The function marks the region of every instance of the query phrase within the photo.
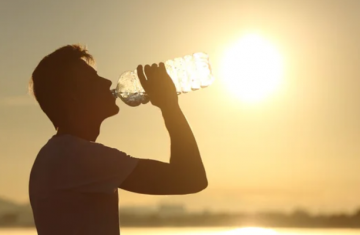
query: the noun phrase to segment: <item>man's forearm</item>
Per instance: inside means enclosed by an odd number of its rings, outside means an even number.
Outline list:
[[[198,180],[203,181],[207,183],[205,170],[202,161],[201,156],[197,144],[196,140],[190,127],[182,111],[178,105],[169,109],[162,109],[162,113],[164,118],[165,124],[170,136],[171,142],[171,151],[170,164],[180,168],[184,173],[195,176]]]

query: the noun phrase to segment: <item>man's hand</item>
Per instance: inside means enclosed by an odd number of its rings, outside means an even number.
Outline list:
[[[146,79],[144,73],[143,68],[140,64],[137,68],[137,73],[141,84],[145,91],[148,95],[152,104],[162,109],[167,109],[179,106],[178,105],[178,97],[175,86],[172,80],[166,71],[164,63],[160,63],[160,65],[154,64],[152,66],[146,65],[145,68]]]

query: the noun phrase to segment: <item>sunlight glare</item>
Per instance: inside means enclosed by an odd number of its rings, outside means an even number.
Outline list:
[[[229,235],[277,235],[279,234],[275,231],[270,229],[258,228],[248,227],[250,228],[243,228],[237,229],[228,233],[225,234]]]
[[[224,56],[222,68],[222,75],[229,89],[233,92],[243,101],[247,103],[256,103],[266,98],[277,90],[281,85],[283,74],[283,61],[282,57],[275,47],[261,36],[254,34],[249,34],[244,36],[236,43],[230,47]]]

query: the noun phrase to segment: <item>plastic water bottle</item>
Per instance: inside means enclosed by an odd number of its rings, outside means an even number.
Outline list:
[[[186,93],[192,90],[197,90],[211,85],[214,80],[208,55],[202,52],[177,58],[165,62],[165,67],[168,74],[174,83],[178,94]],[[120,77],[116,88],[112,90],[113,95],[120,98],[125,103],[130,106],[137,106],[141,104],[145,104],[149,102],[149,98],[142,86],[138,77],[136,68],[134,71],[128,71],[123,73]]]

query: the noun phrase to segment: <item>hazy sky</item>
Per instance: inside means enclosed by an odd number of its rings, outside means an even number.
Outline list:
[[[212,86],[204,90],[181,96],[180,103],[195,133],[207,170],[210,185],[206,191],[196,195],[181,197],[156,197],[120,192],[120,204],[146,204],[161,201],[186,202],[190,208],[202,208],[248,210],[289,210],[300,207],[314,211],[352,211],[360,206],[360,91],[360,0],[271,0],[185,0],[181,1],[169,0],[108,0],[96,1],[74,0],[51,1],[45,0],[0,0],[0,196],[22,202],[28,202],[28,179],[32,164],[38,151],[54,133],[52,126],[35,102],[27,94],[27,84],[33,70],[44,56],[61,46],[74,43],[85,43],[95,57],[99,74],[116,82],[119,74],[127,70],[133,69],[140,63],[152,63],[199,51],[206,51],[211,57],[216,81]],[[220,71],[224,52],[229,46],[247,32],[255,32],[272,42],[283,56],[285,63],[285,73],[283,86],[277,93],[261,103],[251,105],[241,102],[233,93],[229,93]],[[133,108],[128,107],[119,100],[120,114],[108,120],[103,124],[99,142],[122,150],[135,157],[150,158],[167,161],[169,157],[169,139],[159,111],[150,105]]]

